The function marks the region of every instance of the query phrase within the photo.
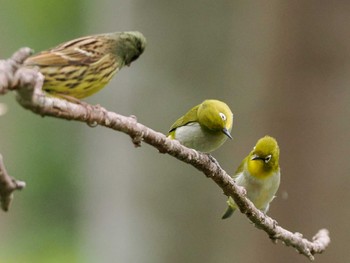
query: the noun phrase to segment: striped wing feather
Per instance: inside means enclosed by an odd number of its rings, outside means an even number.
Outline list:
[[[54,66],[81,65],[85,65],[93,63],[101,59],[107,52],[97,52],[97,47],[103,46],[103,41],[108,41],[107,37],[98,39],[92,36],[89,37],[85,37],[67,42],[49,50],[41,52],[28,58],[25,62],[26,65],[49,66]]]

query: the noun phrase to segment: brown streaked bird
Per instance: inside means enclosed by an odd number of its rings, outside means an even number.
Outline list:
[[[72,97],[78,99],[84,98],[92,95],[102,89],[121,68],[126,65],[128,66],[142,54],[146,45],[146,38],[139,32],[135,31],[133,32],[118,32],[87,36],[72,40],[61,44],[54,48],[35,54],[24,61],[24,66],[29,67],[38,67],[40,72],[45,76],[43,88],[44,91],[54,96],[67,98]]]

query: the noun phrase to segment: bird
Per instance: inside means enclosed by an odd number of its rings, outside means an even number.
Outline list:
[[[191,109],[183,116],[176,120],[174,124],[171,127],[168,133],[168,138],[178,140],[182,145],[204,153],[209,153],[220,147],[226,140],[228,138],[233,139],[230,133],[233,125],[233,113],[227,104],[221,101],[213,99],[208,99]]]
[[[146,45],[146,39],[140,32],[134,31],[129,32],[118,32],[101,34],[86,36],[63,43],[55,47],[30,56],[23,62],[23,66],[27,68],[37,68],[43,74],[44,78],[43,90],[50,95],[57,97],[81,99],[92,95],[101,90],[124,65],[128,66],[142,54]]]
[[[280,153],[278,144],[275,138],[269,136],[265,136],[257,141],[255,146],[248,156],[244,158],[233,177],[237,185],[244,187],[246,191],[247,198],[260,210],[266,214],[269,209],[270,203],[274,198],[280,184],[280,174],[279,157]],[[227,201],[228,207],[221,219],[225,219],[231,216],[237,207],[233,199],[230,196]]]

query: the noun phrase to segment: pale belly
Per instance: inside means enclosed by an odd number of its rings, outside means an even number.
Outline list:
[[[280,176],[279,172],[269,177],[264,179],[260,179],[254,178],[250,176],[245,176],[242,174],[237,177],[235,181],[236,181],[238,185],[242,186],[246,189],[247,193],[247,198],[254,203],[254,204],[258,209],[264,211],[262,212],[267,212],[268,208],[269,208],[269,204],[273,199],[278,189],[280,182]]]
[[[179,141],[179,142],[187,147],[195,149],[201,152],[209,153],[217,149],[226,141],[227,137],[224,133],[220,131],[216,132],[212,132],[206,129],[204,129],[197,123],[191,123],[185,126],[178,127],[175,132],[175,139]]]

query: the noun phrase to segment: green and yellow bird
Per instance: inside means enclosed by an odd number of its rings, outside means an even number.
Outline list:
[[[176,121],[171,127],[168,134],[168,138],[178,140],[179,142],[187,147],[192,148],[201,152],[208,153],[213,151],[220,147],[226,140],[228,138],[233,139],[230,134],[233,123],[233,115],[228,105],[220,100],[206,100],[200,104],[194,107]]]
[[[276,140],[270,136],[266,136],[260,139],[259,139],[256,145],[246,158],[242,161],[235,174],[234,178],[237,185],[244,187],[246,189],[247,197],[258,209],[265,213],[268,211],[270,203],[274,198],[279,187],[280,181],[279,152],[279,147]],[[237,207],[233,199],[230,196],[228,200],[228,208],[222,218],[225,219],[231,216]]]
[[[53,96],[80,99],[92,95],[102,89],[123,66],[128,65],[128,66],[142,54],[146,45],[146,40],[141,32],[118,32],[87,36],[72,40],[61,44],[54,48],[32,55],[24,61],[24,66],[30,68],[37,67],[44,76],[43,90]]]

